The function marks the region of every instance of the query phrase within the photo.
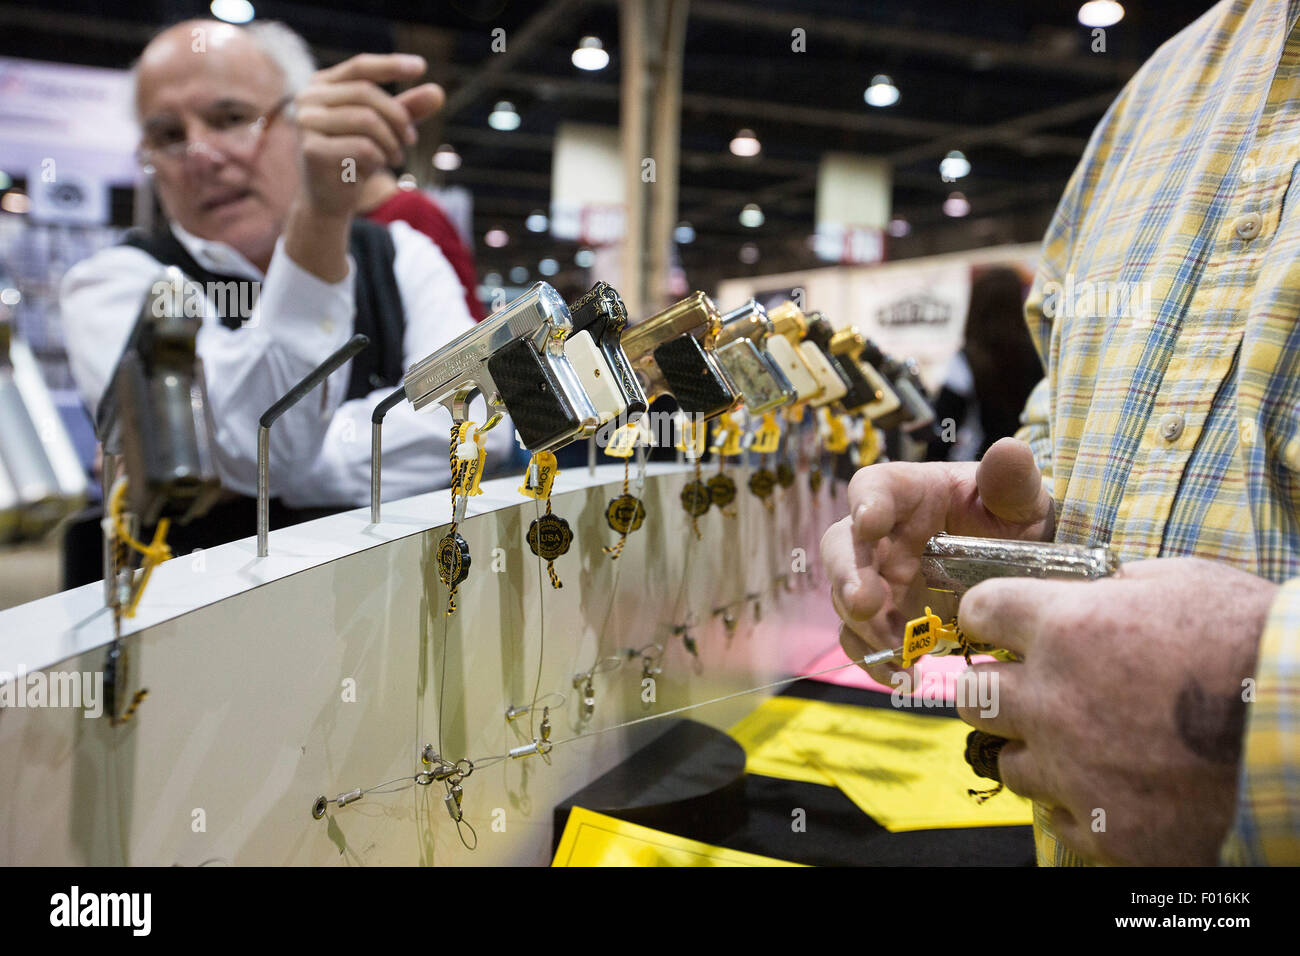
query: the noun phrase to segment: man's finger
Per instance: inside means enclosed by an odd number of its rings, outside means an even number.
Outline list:
[[[378,84],[415,80],[427,71],[427,63],[423,57],[412,54],[367,54],[354,56],[334,66],[318,71],[317,78],[330,82],[365,80]]]
[[[822,561],[830,580],[833,601],[837,612],[844,620],[866,622],[877,614],[884,605],[887,596],[884,584],[873,566],[870,546],[854,538],[849,518],[845,518],[831,526],[823,537],[821,544]]]
[[[316,106],[308,106],[299,113],[299,122],[302,127],[329,136],[348,136],[360,134],[368,137],[386,151],[389,165],[399,165],[404,159],[403,147],[387,123],[373,111],[365,107],[353,106],[336,107],[328,109]]]
[[[1016,578],[997,578],[984,581],[969,590],[961,599],[958,612],[958,624],[970,642],[1011,651],[1026,658],[1039,631],[1050,619],[1051,610],[1059,599],[1060,588],[1069,585],[1061,582]]]
[[[417,124],[435,114],[442,106],[445,100],[445,94],[442,88],[436,84],[427,83],[399,93],[395,98],[399,104],[405,108],[412,124]]]
[[[348,105],[368,107],[380,114],[398,138],[404,138],[405,130],[411,125],[409,114],[403,106],[373,83],[362,81],[319,83],[307,88],[297,98],[299,112],[314,106],[335,107]]]
[[[1028,445],[1014,438],[1003,438],[990,447],[983,457],[976,473],[976,482],[982,502],[989,512],[1008,523],[1022,525],[1050,519],[1054,514],[1051,498],[1043,484],[1042,477]]]
[[[1028,799],[1050,806],[1058,802],[1056,795],[1050,793],[1039,766],[1029,748],[1023,741],[1011,740],[999,752],[997,765],[1000,778],[1006,787],[1013,792]]]
[[[959,717],[976,729],[1011,740],[1024,740],[1028,726],[1032,724],[1035,716],[1032,700],[1028,698],[1024,680],[1024,665],[1020,663],[987,662],[974,665],[957,675],[958,689],[965,703],[957,708]]]

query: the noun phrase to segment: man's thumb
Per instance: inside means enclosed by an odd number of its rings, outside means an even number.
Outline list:
[[[998,441],[985,453],[978,467],[976,481],[980,497],[987,510],[1000,519],[1015,524],[1030,524],[1053,516],[1051,497],[1043,485],[1042,478],[1028,445],[1009,436]]]

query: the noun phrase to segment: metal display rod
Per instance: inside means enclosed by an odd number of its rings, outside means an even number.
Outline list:
[[[355,334],[349,341],[335,352],[264,412],[259,421],[258,442],[258,485],[257,520],[258,558],[267,557],[269,548],[269,440],[270,428],[281,415],[292,407],[342,365],[368,346],[370,340],[364,334]]]
[[[405,386],[400,386],[377,406],[372,414],[371,481],[371,524],[381,523],[381,460],[382,424],[387,412],[406,397]]]

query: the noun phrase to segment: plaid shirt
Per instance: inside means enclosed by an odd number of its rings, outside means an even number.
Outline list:
[[[1300,863],[1300,321],[1300,0],[1224,0],[1163,46],[1128,84],[1097,127],[1049,227],[1026,314],[1049,373],[1030,398],[1020,436],[1030,442],[1056,503],[1058,541],[1110,544],[1124,561],[1197,554],[1282,583],[1261,643],[1254,702],[1248,706],[1236,819],[1221,854],[1224,863]],[[1035,827],[1040,865],[1078,863],[1038,821]]]

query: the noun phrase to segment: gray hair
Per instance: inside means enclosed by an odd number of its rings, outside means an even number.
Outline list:
[[[221,21],[211,21],[224,26],[235,26],[246,33],[272,62],[283,78],[283,95],[293,96],[307,86],[317,68],[315,60],[306,42],[299,34],[283,23],[266,20],[243,25],[228,24]],[[140,117],[138,104],[139,58],[130,67],[131,86],[137,121]],[[168,27],[155,34],[155,38],[173,27]]]

